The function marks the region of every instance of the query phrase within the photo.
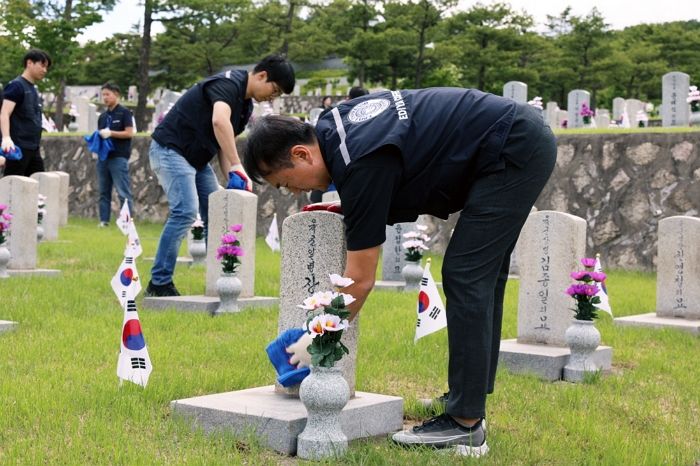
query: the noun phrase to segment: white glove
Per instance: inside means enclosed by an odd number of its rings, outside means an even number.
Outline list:
[[[3,153],[8,153],[14,151],[15,147],[14,143],[11,138],[12,137],[3,137],[2,139],[1,148]]]
[[[105,128],[100,130],[99,129],[99,133],[100,137],[104,139],[112,137],[111,136],[111,130],[107,128]]]
[[[308,348],[312,341],[312,337],[309,333],[305,333],[295,343],[286,348],[287,353],[291,354],[289,361],[292,365],[296,365],[298,368],[311,366],[311,356],[308,352]]]
[[[249,178],[242,165],[243,164],[235,164],[230,168],[230,172],[235,172],[245,181],[246,185],[246,189],[247,191],[252,192],[252,182],[250,178]]]

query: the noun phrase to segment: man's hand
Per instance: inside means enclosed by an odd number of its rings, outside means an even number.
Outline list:
[[[243,181],[244,185],[244,189],[252,193],[252,183],[250,179],[246,173],[241,163],[232,166],[230,170],[229,174],[236,174]],[[231,184],[231,181],[228,182]]]
[[[11,137],[7,136],[9,137],[3,137],[2,139],[1,148],[3,153],[9,153],[14,151],[15,150],[15,146],[13,141],[12,141]]]
[[[311,356],[308,351],[308,348],[312,341],[312,336],[308,333],[304,333],[295,343],[286,348],[287,353],[291,354],[289,361],[292,365],[296,365],[298,368],[311,366]]]
[[[301,211],[316,211],[320,210],[323,211],[327,211],[343,215],[342,214],[342,209],[340,201],[332,201],[330,202],[324,202],[309,204],[303,207]]]
[[[106,128],[99,130],[99,135],[102,139],[106,139],[111,137],[111,130],[107,128]]]
[[[3,167],[4,167],[6,159],[4,156],[0,156],[0,168]]]

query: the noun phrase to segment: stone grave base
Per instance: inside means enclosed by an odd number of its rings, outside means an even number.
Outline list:
[[[13,330],[16,327],[17,323],[15,322],[10,321],[0,320],[0,333]]]
[[[42,276],[51,277],[58,276],[61,274],[61,270],[52,269],[8,269],[7,271],[10,276]]]
[[[499,364],[514,373],[535,375],[546,381],[554,381],[562,379],[564,366],[567,364],[570,353],[569,348],[565,347],[519,343],[514,339],[501,341],[499,359]],[[596,350],[593,356],[594,363],[605,373],[611,371],[612,357],[612,348],[600,345]]]
[[[158,297],[145,297],[142,302],[141,308],[148,309],[173,309],[185,311],[204,312],[213,312],[218,308],[220,301],[219,297],[215,297],[202,295],[190,295],[188,296]],[[256,296],[247,298],[238,298],[238,303],[240,310],[257,307],[271,307],[279,304],[279,299],[274,297],[265,297]]]
[[[614,324],[621,326],[635,326],[657,328],[671,328],[686,331],[696,335],[700,335],[700,320],[693,320],[681,318],[667,317],[659,317],[654,313],[614,318]]]
[[[265,446],[284,454],[291,455],[296,453],[297,436],[303,431],[306,423],[307,412],[301,401],[297,398],[275,392],[275,387],[271,385],[243,390],[172,401],[171,408],[175,414],[192,420],[195,426],[203,428],[206,432],[221,431],[230,431],[244,435],[253,433]],[[343,431],[349,440],[384,435],[403,429],[403,398],[358,391],[341,412],[341,422]]]

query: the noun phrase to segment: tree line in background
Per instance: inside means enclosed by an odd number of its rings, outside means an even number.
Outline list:
[[[544,31],[537,32],[532,16],[502,3],[457,9],[457,0],[332,0],[320,3],[309,0],[143,0],[142,17],[134,32],[80,45],[76,39],[88,26],[102,22],[102,15],[113,8],[116,0],[4,0],[0,5],[0,82],[6,82],[18,74],[22,55],[28,46],[41,48],[52,54],[54,65],[41,87],[57,94],[56,109],[63,108],[63,91],[66,85],[97,84],[112,80],[122,86],[137,85],[140,93],[136,112],[137,127],[145,127],[146,99],[151,89],[159,86],[180,90],[228,65],[254,63],[269,52],[285,53],[295,64],[313,64],[331,56],[341,57],[348,66],[348,78],[391,88],[414,88],[434,86],[474,87],[500,95],[504,83],[513,80],[527,82],[530,96],[538,95],[565,105],[568,91],[578,88],[590,90],[593,105],[610,107],[614,96],[659,102],[661,98],[661,76],[670,71],[681,71],[700,81],[700,21],[689,21],[639,25],[613,31],[596,8],[584,16],[572,15],[570,8],[549,17]],[[151,25],[161,21],[166,31],[151,38]],[[56,112],[56,124],[62,127],[63,112]]]

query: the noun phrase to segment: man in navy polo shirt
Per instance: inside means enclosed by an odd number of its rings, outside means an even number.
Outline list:
[[[104,139],[110,138],[114,147],[109,153],[107,159],[97,161],[97,170],[99,189],[99,227],[106,227],[110,221],[111,208],[112,186],[116,188],[121,206],[127,199],[130,211],[133,216],[133,200],[130,185],[128,162],[131,152],[131,141],[134,133],[132,113],[119,103],[120,95],[120,89],[118,85],[111,83],[105,83],[101,88],[101,96],[108,110],[101,114],[98,120],[99,136]]]
[[[265,58],[250,72],[239,70],[226,71],[202,80],[187,91],[175,104],[152,134],[152,141],[149,153],[150,164],[167,196],[170,210],[159,243],[145,296],[179,296],[172,279],[178,252],[182,240],[199,212],[206,228],[208,223],[208,196],[220,188],[209,162],[217,155],[222,172],[230,174],[229,187],[241,186],[252,192],[252,186],[242,166],[234,138],[245,129],[253,109],[253,101],[267,101],[294,90],[295,75],[291,64],[282,56],[272,55]]]
[[[34,173],[44,171],[44,164],[40,152],[40,143],[42,132],[42,100],[36,88],[36,83],[44,78],[51,65],[51,57],[45,52],[38,49],[31,49],[24,55],[23,60],[24,69],[23,73],[5,86],[3,90],[3,99],[0,111],[0,131],[2,138],[0,157],[0,168],[5,167],[4,172],[5,176],[13,175],[30,176]],[[8,155],[15,151],[15,147],[21,148],[22,158],[18,160],[9,159]]]
[[[325,190],[331,180],[336,186],[341,200],[347,239],[347,264],[344,274],[356,283],[343,290],[357,299],[350,307],[354,318],[373,287],[386,224],[415,221],[419,214],[429,214],[446,219],[450,213],[462,210],[444,257],[442,277],[446,296],[449,350],[448,375],[449,395],[444,413],[412,429],[394,434],[394,441],[403,445],[421,445],[454,449],[462,455],[481,456],[488,451],[484,426],[486,395],[493,392],[499,351],[503,301],[511,252],[533,204],[553,171],[556,155],[555,138],[538,111],[514,101],[472,89],[436,88],[376,93],[343,102],[319,120],[315,128],[285,117],[266,117],[257,122],[247,139],[245,167],[254,180],[264,179],[275,187],[284,187],[294,193],[316,189]],[[293,361],[308,365],[308,334],[289,348]]]

